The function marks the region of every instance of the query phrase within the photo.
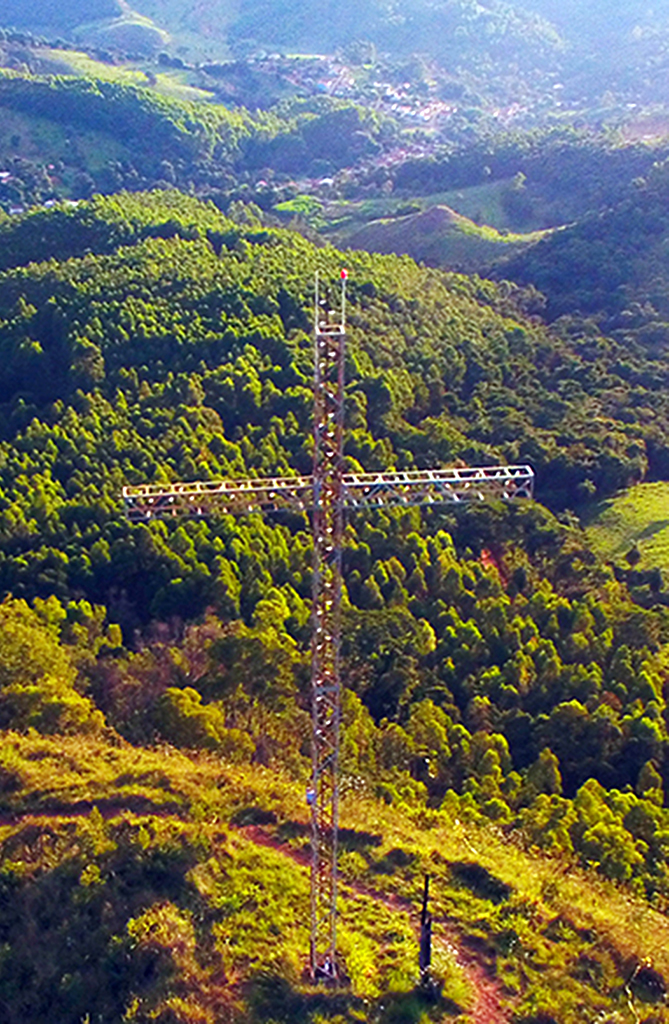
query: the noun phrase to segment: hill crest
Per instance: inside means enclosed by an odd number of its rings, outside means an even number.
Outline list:
[[[454,270],[475,272],[485,265],[490,265],[535,242],[542,234],[536,232],[528,236],[503,234],[486,225],[479,225],[446,205],[436,204],[416,213],[373,221],[341,238],[341,242],[351,248],[381,253],[406,254],[419,262]]]

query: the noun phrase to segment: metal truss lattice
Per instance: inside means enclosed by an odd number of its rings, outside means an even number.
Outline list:
[[[534,485],[534,471],[527,465],[456,468],[420,471],[344,474],[342,480],[342,501],[345,509],[361,509],[386,506],[456,504],[464,502],[532,498]],[[291,477],[127,486],[122,491],[128,519],[139,523],[153,518],[208,517],[213,515],[279,511],[306,512],[315,506],[313,476]]]

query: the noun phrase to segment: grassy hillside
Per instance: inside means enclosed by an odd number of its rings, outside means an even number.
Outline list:
[[[484,266],[489,266],[539,239],[540,235],[501,234],[493,228],[480,226],[446,206],[435,206],[421,212],[400,217],[369,222],[363,227],[351,232],[337,232],[338,242],[354,249],[364,249],[371,252],[405,254],[428,265],[473,272]]]
[[[177,69],[158,71],[147,62],[134,62],[121,65],[106,63],[81,50],[56,49],[48,47],[36,47],[31,53],[35,71],[40,74],[63,75],[74,75],[106,81],[110,81],[125,85],[143,86],[178,101],[190,102],[195,101],[208,102],[214,99],[214,93],[190,85],[188,72]]]
[[[643,569],[659,568],[664,572],[669,571],[669,486],[664,482],[640,484],[598,506],[587,518],[587,532],[590,543],[604,558]]]
[[[412,813],[408,807],[389,809],[368,793],[344,798],[340,945],[350,983],[348,990],[314,990],[302,979],[307,944],[308,866],[303,784],[276,770],[237,767],[218,759],[169,750],[145,751],[105,743],[102,739],[31,738],[5,733],[1,758],[4,777],[15,780],[4,802],[0,834],[3,896],[0,925],[5,947],[0,979],[5,1021],[82,1020],[174,1020],[187,1024],[227,1021],[435,1022],[560,1020],[606,1012],[624,1020],[630,1005],[660,1023],[667,1019],[660,1002],[660,972],[669,973],[667,920],[631,896],[514,844],[473,824],[461,824],[450,811]],[[417,927],[424,870],[432,873],[435,973],[443,988],[439,1000],[426,1000],[417,987]],[[38,915],[43,924],[37,934],[30,927]]]
[[[105,48],[132,54],[152,55],[170,45],[171,39],[168,32],[147,18],[130,11],[117,19],[107,22],[93,22],[77,28],[73,34],[75,39],[94,47]]]

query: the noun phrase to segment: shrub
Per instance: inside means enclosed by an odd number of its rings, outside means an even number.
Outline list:
[[[156,706],[155,719],[158,730],[165,739],[177,746],[216,751],[231,761],[245,761],[250,759],[254,749],[251,739],[240,730],[226,728],[224,711],[217,705],[202,705],[201,694],[189,687],[182,689],[171,687],[159,699]]]

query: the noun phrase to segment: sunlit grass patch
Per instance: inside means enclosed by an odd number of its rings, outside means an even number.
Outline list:
[[[147,85],[146,75],[140,70],[134,67],[126,65],[120,66],[97,60],[84,52],[76,50],[53,50],[46,48],[36,50],[36,56],[43,60],[54,63],[61,74],[74,74],[127,85]]]
[[[165,72],[157,74],[154,81],[146,83],[162,94],[177,100],[197,102],[207,102],[215,98],[215,94],[209,91],[188,84],[185,73],[177,71],[178,72]]]
[[[501,830],[460,821],[450,812],[391,807],[361,793],[343,798],[339,946],[349,983],[347,1000],[318,1002],[305,979],[309,933],[308,809],[304,800],[304,780],[256,766],[227,764],[213,755],[189,755],[167,747],[151,750],[111,744],[101,737],[47,737],[4,734],[0,778],[4,807],[13,809],[0,828],[5,876],[27,896],[43,872],[44,900],[60,886],[63,914],[77,926],[80,900],[97,907],[99,900],[140,899],[136,929],[165,913],[179,933],[191,935],[198,951],[186,960],[218,963],[228,986],[244,986],[264,972],[283,978],[305,1021],[352,1019],[369,1004],[383,1021],[420,1020],[429,1010],[418,996],[418,928],[424,873],[431,874],[434,970],[450,1013],[471,1014],[477,997],[460,952],[487,966],[518,1018],[544,1013],[567,1024],[586,1008],[593,1013],[627,1006],[624,986],[634,965],[647,957],[661,976],[669,977],[669,921],[631,892],[555,858],[510,842]],[[192,985],[206,987],[208,974],[192,967]],[[648,1007],[662,1021],[662,1005]]]
[[[647,569],[658,567],[663,570],[669,570],[669,483],[663,481],[638,485],[590,509],[585,520],[588,541],[603,558],[618,562],[624,561],[627,554],[636,548],[640,556],[637,567]]]

